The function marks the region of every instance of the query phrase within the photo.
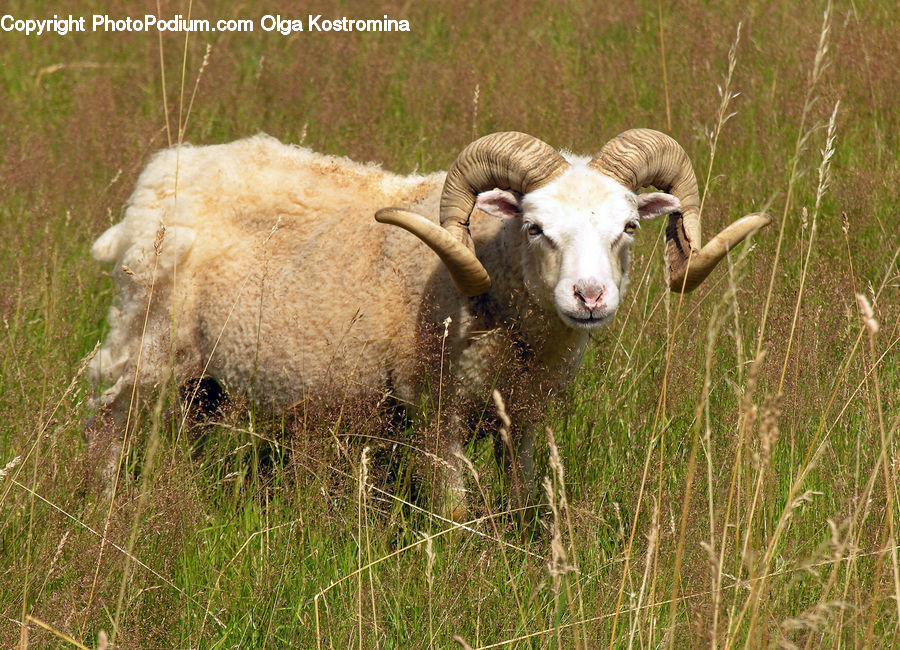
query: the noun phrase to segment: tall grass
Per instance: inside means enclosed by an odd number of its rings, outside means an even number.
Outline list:
[[[0,316],[0,645],[102,647],[580,647],[893,647],[900,622],[900,563],[897,550],[897,431],[900,426],[900,201],[892,189],[900,179],[896,69],[900,63],[891,2],[711,7],[703,3],[479,5],[453,0],[443,5],[356,3],[355,16],[409,18],[413,34],[93,34],[32,38],[0,32]],[[266,414],[238,398],[211,423],[192,425],[172,389],[134,401],[113,495],[104,496],[96,458],[81,440],[92,388],[83,375],[113,296],[109,273],[89,260],[92,239],[115,221],[150,153],[166,144],[220,142],[262,131],[327,152],[376,161],[401,172],[441,170],[471,138],[496,130],[524,130],[558,146],[592,153],[614,134],[637,125],[669,130],[688,150],[701,181],[706,236],[740,214],[765,208],[777,223],[738,249],[695,294],[674,298],[663,291],[662,224],[646,226],[635,248],[630,292],[612,326],[596,335],[578,379],[550,409],[537,448],[539,519],[531,526],[496,469],[490,444],[472,440],[460,460],[471,486],[471,520],[459,525],[431,510],[427,486],[440,430],[422,438],[391,433],[349,404],[338,414],[301,409],[299,418]],[[215,18],[243,17],[254,10],[160,0],[158,12]],[[40,17],[42,4],[26,0],[9,9],[19,17]],[[346,5],[328,0],[314,8],[325,16],[349,15]],[[261,13],[297,14],[289,3],[272,2]],[[138,17],[147,7],[127,1],[114,10]],[[434,431],[439,417],[425,409],[424,428]],[[437,412],[444,408],[441,384],[432,391]]]

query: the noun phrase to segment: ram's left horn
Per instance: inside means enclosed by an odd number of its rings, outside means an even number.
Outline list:
[[[456,239],[445,229],[419,214],[398,208],[390,207],[381,209],[376,212],[375,219],[379,222],[398,226],[405,229],[420,239],[432,249],[440,258],[449,271],[454,283],[461,293],[470,296],[478,295],[486,292],[490,289],[491,283],[489,275],[472,250]]]
[[[764,213],[751,213],[737,220],[725,228],[698,251],[694,250],[683,268],[683,273],[670,278],[670,285],[673,291],[680,291],[683,286],[685,291],[690,291],[703,282],[713,269],[731,249],[757,230],[770,224],[772,220],[770,216]]]
[[[705,246],[701,246],[701,229],[697,183],[689,158],[680,145],[669,136],[651,129],[633,129],[622,133],[608,142],[590,163],[592,167],[618,181],[635,192],[651,185],[678,198],[682,209],[670,215],[666,233],[668,261],[667,278],[670,290],[678,292],[692,290],[702,283],[725,254],[752,232],[769,224],[772,218],[762,213],[753,213],[738,220],[719,233]]]

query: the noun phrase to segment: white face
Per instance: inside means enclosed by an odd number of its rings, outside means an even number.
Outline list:
[[[563,322],[570,327],[591,330],[608,323],[613,317],[627,286],[631,248],[640,220],[676,211],[681,206],[675,197],[664,193],[636,194],[615,181],[581,164],[575,164],[551,183],[520,198],[508,191],[494,190],[478,195],[477,206],[495,217],[520,219],[523,236],[527,243],[523,248],[522,262],[527,290],[545,309],[556,311]]]

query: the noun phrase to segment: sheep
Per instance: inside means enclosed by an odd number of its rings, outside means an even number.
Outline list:
[[[467,145],[447,173],[399,176],[377,167],[288,145],[262,134],[222,145],[174,147],[157,153],[141,173],[120,222],[101,234],[91,249],[95,260],[112,264],[118,298],[108,312],[109,332],[90,369],[94,383],[107,386],[98,399],[102,421],[116,433],[107,453],[118,458],[121,436],[135,393],[150,396],[167,382],[212,378],[229,393],[243,393],[256,402],[286,410],[309,396],[339,390],[341,396],[418,405],[427,386],[441,386],[443,400],[441,454],[447,509],[457,518],[466,511],[459,455],[474,414],[482,411],[494,387],[509,398],[516,426],[503,461],[515,485],[532,484],[534,435],[547,400],[560,392],[577,373],[591,333],[611,320],[627,287],[631,245],[641,220],[669,214],[667,279],[672,291],[695,289],[730,248],[770,220],[758,213],[736,221],[701,249],[697,185],[688,157],[674,139],[650,129],[633,129],[613,138],[594,158],[561,153],[535,137],[515,132],[494,133]],[[663,192],[636,193],[651,185]]]

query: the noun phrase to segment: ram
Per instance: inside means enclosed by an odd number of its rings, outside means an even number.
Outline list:
[[[106,387],[99,397],[101,415],[89,436],[93,445],[108,444],[110,458],[119,455],[121,434],[135,395],[150,396],[165,383],[210,378],[230,393],[246,393],[253,401],[283,409],[317,396],[416,405],[440,384],[444,482],[454,508],[464,503],[458,455],[474,415],[482,411],[495,387],[513,404],[512,476],[526,484],[531,481],[533,436],[544,405],[576,375],[591,332],[612,319],[627,287],[631,245],[641,219],[667,215],[667,281],[673,291],[689,291],[698,285],[732,246],[769,220],[758,213],[736,221],[701,249],[697,184],[687,155],[673,139],[655,131],[636,128],[611,140],[592,158],[563,154],[533,136],[514,132],[494,133],[467,145],[446,174],[398,176],[374,166],[319,154],[260,135],[224,145],[176,147],[157,153],[140,176],[121,221],[101,235],[91,250],[97,261],[112,263],[118,297],[108,314],[109,333],[91,368],[94,381]],[[636,193],[649,185],[664,192]]]

